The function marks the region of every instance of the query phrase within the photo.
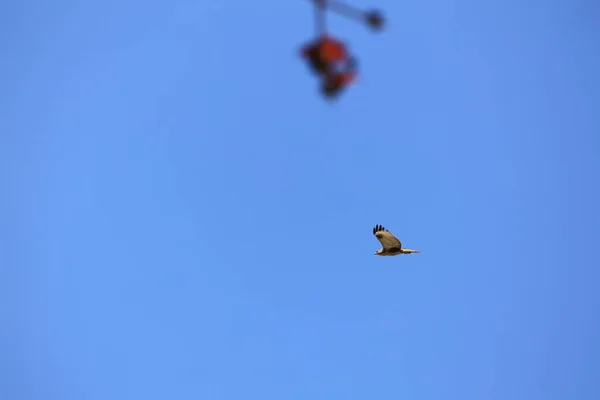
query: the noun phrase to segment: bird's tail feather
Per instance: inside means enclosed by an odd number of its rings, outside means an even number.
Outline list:
[[[421,251],[419,250],[407,249],[403,249],[404,252],[409,253],[421,253]]]

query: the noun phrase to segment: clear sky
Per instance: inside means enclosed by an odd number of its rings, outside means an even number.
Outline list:
[[[332,33],[349,42],[361,65],[360,80],[333,105],[320,99],[316,81],[298,57],[298,47],[312,37],[312,11],[306,0],[208,1],[173,0],[41,1],[3,2],[0,8],[0,53],[0,398],[4,400],[129,400],[133,399],[278,400],[482,400],[597,400],[600,396],[599,184],[600,152],[600,6],[592,0],[392,1],[354,0],[355,6],[379,6],[390,20],[387,31],[379,35],[343,18],[330,17]],[[380,223],[421,255],[374,257],[380,246],[371,232]]]

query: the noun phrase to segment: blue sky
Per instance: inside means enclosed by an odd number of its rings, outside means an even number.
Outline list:
[[[331,32],[349,42],[361,65],[361,79],[333,105],[323,101],[316,82],[298,56],[298,48],[312,36],[312,12],[306,1],[110,1],[7,2],[0,6],[0,46],[5,62],[0,63],[0,311],[0,398],[9,400],[234,399],[596,400],[600,394],[600,264],[596,249],[599,231],[600,77],[599,6],[588,0],[489,1],[354,1],[355,6],[380,6],[389,20],[388,29],[379,36],[340,18],[330,17]],[[374,224],[383,224],[420,255],[375,258],[379,244],[371,233]]]

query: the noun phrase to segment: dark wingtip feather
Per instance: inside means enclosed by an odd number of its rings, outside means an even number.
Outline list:
[[[386,229],[381,225],[376,225],[374,229],[373,230],[373,234],[376,234],[378,232],[383,231]]]

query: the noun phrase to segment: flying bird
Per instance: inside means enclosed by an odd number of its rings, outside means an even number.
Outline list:
[[[373,229],[373,233],[382,245],[384,247],[381,249],[376,251],[375,255],[382,256],[394,256],[399,254],[403,254],[420,253],[420,250],[415,250],[404,248],[403,249],[402,244],[399,239],[394,236],[391,232],[387,230],[381,225],[376,225]]]

